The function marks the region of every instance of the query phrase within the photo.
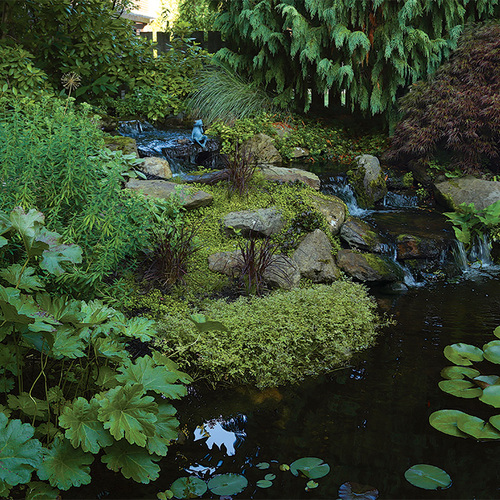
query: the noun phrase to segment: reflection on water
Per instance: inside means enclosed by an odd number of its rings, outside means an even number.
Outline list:
[[[226,456],[233,456],[235,453],[235,446],[243,440],[246,435],[244,431],[238,428],[239,422],[247,421],[245,415],[239,415],[237,420],[233,418],[226,421],[219,417],[219,419],[213,419],[208,421],[197,427],[194,431],[194,442],[202,439],[206,439],[206,444],[210,451],[215,444],[222,452],[224,445]],[[232,428],[235,430],[227,430]]]

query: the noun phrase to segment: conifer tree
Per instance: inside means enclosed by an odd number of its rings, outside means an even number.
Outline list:
[[[223,62],[278,94],[278,102],[289,103],[294,99],[302,103],[309,88],[321,92],[330,90],[332,97],[339,102],[341,93],[345,93],[346,102],[351,108],[372,114],[384,113],[388,116],[393,111],[396,98],[405,91],[408,85],[434,72],[453,50],[466,22],[498,17],[500,13],[499,0],[222,0],[212,0],[222,12],[216,24],[229,44],[216,54]]]

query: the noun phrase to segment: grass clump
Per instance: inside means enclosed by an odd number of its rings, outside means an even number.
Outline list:
[[[159,322],[157,346],[196,376],[205,378],[211,385],[226,384],[253,384],[260,388],[276,386],[288,383],[297,383],[306,377],[326,373],[346,361],[352,353],[371,345],[381,322],[375,311],[376,305],[364,286],[350,282],[336,282],[331,285],[316,285],[307,289],[299,289],[287,292],[279,291],[262,298],[250,298],[242,297],[231,303],[222,300],[206,302],[201,308],[201,312],[211,319],[222,323],[228,331],[210,331],[199,333],[187,317],[167,315]]]

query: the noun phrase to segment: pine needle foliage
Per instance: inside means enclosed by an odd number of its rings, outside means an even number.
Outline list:
[[[334,100],[340,104],[340,97],[344,91],[346,102],[352,109],[372,114],[393,112],[396,99],[411,84],[436,70],[456,46],[464,23],[500,16],[500,8],[498,0],[371,0],[340,1],[336,0],[236,0],[220,2],[213,0],[223,11],[216,24],[228,42],[228,46],[217,53],[217,57],[232,68],[280,95],[282,102],[290,102],[293,98],[303,106],[309,89],[321,92],[330,90]]]
[[[397,126],[390,148],[384,157],[393,162],[406,163],[415,160],[420,160],[424,162],[441,157],[448,158],[455,167],[461,168],[464,173],[471,173],[488,167],[496,173],[500,171],[498,165],[500,151],[500,22],[492,22],[481,25],[473,25],[465,31],[459,42],[458,48],[451,57],[432,78],[414,85],[409,93],[401,99],[400,106],[404,116]]]

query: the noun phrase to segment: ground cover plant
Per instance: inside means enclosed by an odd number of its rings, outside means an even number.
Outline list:
[[[91,466],[96,454],[108,468],[138,482],[147,483],[158,478],[160,469],[156,462],[166,455],[171,441],[177,438],[176,410],[169,402],[186,394],[185,383],[192,381],[189,376],[177,370],[176,365],[164,356],[156,353],[133,360],[126,350],[127,343],[134,340],[148,342],[154,335],[151,321],[138,317],[129,320],[122,314],[98,301],[82,301],[46,292],[44,282],[47,274],[62,275],[65,266],[81,262],[82,250],[74,244],[64,245],[59,234],[45,228],[43,214],[33,209],[26,212],[19,206],[9,214],[0,211],[0,252],[5,255],[13,244],[24,248],[17,261],[0,269],[0,357],[2,361],[0,395],[0,495],[6,498],[13,487],[26,484],[29,497],[58,498],[59,491],[91,483]]]

